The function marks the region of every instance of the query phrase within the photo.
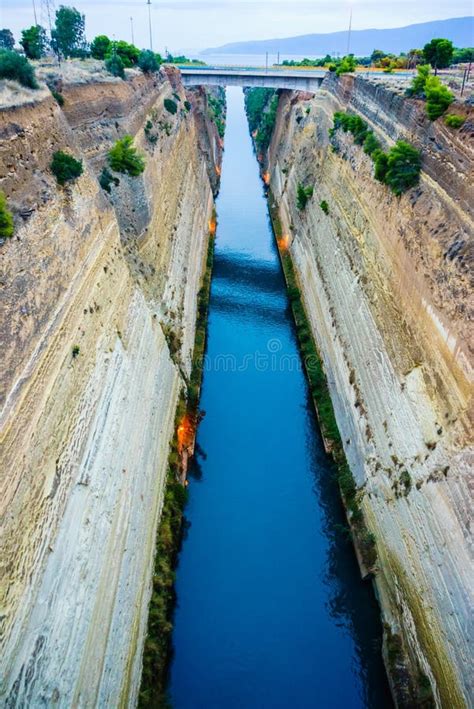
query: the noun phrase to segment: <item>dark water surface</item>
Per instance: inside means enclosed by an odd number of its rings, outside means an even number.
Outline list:
[[[175,618],[174,653],[169,692],[175,709],[226,709],[391,707],[391,703],[380,657],[380,623],[371,587],[360,580],[352,548],[341,528],[344,519],[330,463],[324,453],[300,363],[291,314],[245,118],[242,90],[228,89],[228,122],[221,191],[217,204],[219,221],[210,309],[207,361],[201,404],[206,413],[198,434],[199,455],[190,487],[190,501],[186,515],[192,525],[183,546],[177,573],[178,605]]]

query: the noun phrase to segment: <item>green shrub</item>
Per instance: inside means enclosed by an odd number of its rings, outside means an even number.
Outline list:
[[[0,79],[10,79],[18,82],[22,85],[28,88],[37,89],[38,85],[33,67],[25,57],[18,54],[14,51],[6,50],[0,50]]]
[[[115,76],[120,78],[125,79],[125,75],[124,64],[119,55],[114,55],[105,60],[105,66],[108,72]]]
[[[306,206],[308,201],[312,196],[314,191],[312,186],[306,187],[299,182],[297,189],[297,209],[304,210]]]
[[[82,161],[78,161],[71,155],[63,151],[57,151],[53,154],[53,158],[50,167],[57,180],[58,184],[63,185],[78,178],[83,172],[83,166]]]
[[[187,100],[185,100],[184,105],[185,108],[187,112],[191,111],[192,106],[191,103]]]
[[[429,76],[426,81],[425,86],[425,94],[427,102],[426,106],[428,118],[433,121],[443,114],[454,100],[454,95],[450,92],[448,88],[441,83],[438,77],[434,76]]]
[[[411,96],[420,96],[424,94],[424,92],[426,81],[430,74],[431,68],[430,64],[425,64],[417,66],[417,75],[412,79],[412,83],[408,90],[407,89],[407,94]]]
[[[7,206],[7,201],[4,193],[0,191],[0,238],[4,239],[9,238],[13,235],[14,231],[14,224],[13,217]]]
[[[122,139],[118,139],[108,154],[109,163],[112,169],[117,172],[127,174],[131,176],[137,176],[143,172],[145,168],[145,162],[143,157],[138,154],[136,149],[133,145],[133,138],[127,134]]]
[[[444,117],[444,122],[448,127],[456,129],[460,128],[465,122],[465,117],[457,114],[449,114]]]
[[[140,51],[137,47],[122,40],[117,42],[112,42],[108,52],[106,58],[112,58],[113,54],[119,56],[125,68],[131,68],[137,64],[140,56]]]
[[[364,142],[364,152],[369,155],[372,156],[375,151],[382,149],[379,142],[372,131],[369,131],[366,135]]]
[[[78,357],[80,353],[80,348],[78,345],[74,345],[72,349],[72,356],[74,359]]]
[[[324,200],[320,202],[320,207],[325,214],[328,215],[329,213],[329,206],[327,202],[327,201]]]
[[[357,63],[354,57],[355,56],[351,54],[344,57],[340,63],[336,67],[336,72],[337,76],[347,73],[354,72],[356,68]]]
[[[53,88],[50,88],[51,93],[54,98],[60,107],[64,105],[64,98],[62,94]]]
[[[155,53],[150,50],[144,50],[140,52],[138,60],[138,65],[143,73],[154,73],[158,71],[160,67],[160,64]]]
[[[116,177],[105,167],[104,167],[99,178],[99,183],[102,189],[104,189],[107,193],[111,194],[111,186],[113,183],[116,187],[120,184],[120,180]]]
[[[400,483],[404,486],[406,496],[410,491],[412,486],[412,482],[410,474],[407,470],[403,470],[400,476]]]
[[[167,111],[173,115],[175,115],[176,114],[178,109],[177,104],[174,100],[167,98],[164,101],[164,106]]]
[[[95,37],[90,46],[90,49],[92,57],[99,60],[104,60],[110,54],[112,41],[105,35],[100,35]]]
[[[381,182],[385,182],[385,179],[388,167],[388,158],[387,154],[380,149],[376,149],[372,154],[372,158],[374,163],[374,178]]]
[[[384,181],[389,186],[393,193],[399,196],[405,191],[418,183],[421,166],[421,156],[419,151],[411,145],[403,141],[398,141],[390,150],[387,157],[387,168]]]

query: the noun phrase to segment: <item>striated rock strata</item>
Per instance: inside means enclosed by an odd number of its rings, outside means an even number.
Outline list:
[[[177,73],[163,71],[153,79],[137,74],[128,80],[62,86],[64,109],[43,92],[40,101],[0,110],[0,185],[15,213],[16,235],[1,247],[2,322],[0,510],[1,517],[0,584],[1,647],[0,652],[0,704],[8,706],[122,706],[136,703],[157,525],[162,503],[168,453],[178,396],[189,375],[195,328],[196,299],[205,262],[221,144],[214,125],[209,122],[205,91],[185,94]],[[146,158],[146,171],[137,179],[123,176],[108,196],[97,181],[106,160],[106,153],[115,140],[128,132]],[[84,160],[84,175],[69,187],[58,188],[48,168],[53,151],[66,149]],[[177,102],[178,112],[173,116],[162,106],[166,97]]]
[[[472,597],[473,579],[469,524],[472,505],[472,347],[472,284],[469,280],[473,243],[473,115],[458,132],[450,130],[440,121],[430,124],[419,101],[409,101],[363,79],[332,77],[317,95],[282,93],[268,161],[269,179],[329,382],[330,391],[347,458],[362,496],[362,509],[371,531],[375,534],[378,558],[375,582],[386,627],[386,654],[400,705],[411,706],[432,694],[437,707],[465,707],[474,700],[468,640],[472,637]],[[398,198],[373,178],[373,163],[347,132],[336,133],[337,151],[332,151],[328,135],[334,111],[349,109],[362,115],[385,147],[402,138],[422,148],[423,168],[420,185]],[[304,211],[296,208],[298,183],[315,189]],[[411,681],[399,664],[403,654],[411,674]],[[324,199],[329,204],[328,216],[319,205]]]

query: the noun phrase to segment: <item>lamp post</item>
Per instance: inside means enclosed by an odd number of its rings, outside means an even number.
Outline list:
[[[134,45],[134,30],[133,21],[133,17],[130,17],[131,29],[131,33],[132,45]]]
[[[350,16],[348,32],[347,47],[347,55],[349,55],[350,51],[351,36],[352,26],[352,17],[353,9],[351,4],[350,9]]]
[[[151,14],[151,0],[147,0],[148,9],[149,25],[149,30],[150,48],[151,52],[153,49],[152,31]]]

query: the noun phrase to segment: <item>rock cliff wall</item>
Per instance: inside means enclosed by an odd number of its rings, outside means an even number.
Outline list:
[[[184,93],[177,73],[163,70],[154,78],[137,75],[128,80],[62,86],[63,111],[49,94],[36,102],[0,110],[0,185],[15,213],[15,237],[0,246],[2,294],[1,447],[0,477],[1,561],[0,606],[1,610],[0,703],[9,706],[132,706],[137,698],[155,541],[177,400],[189,374],[195,329],[196,300],[205,261],[222,146],[214,125],[209,122],[206,92]],[[146,171],[136,179],[121,175],[108,196],[97,180],[112,142],[128,132],[146,159]],[[73,185],[60,189],[48,169],[53,151],[63,148],[84,159],[84,173]],[[173,116],[163,106],[166,97],[176,102],[179,111]]]
[[[469,639],[472,634],[472,573],[469,524],[472,505],[472,328],[472,284],[469,280],[473,243],[473,115],[458,132],[451,131],[440,122],[428,123],[421,105],[359,78],[330,79],[316,96],[283,92],[268,158],[269,180],[323,361],[346,454],[361,494],[363,513],[376,539],[378,558],[375,582],[386,626],[387,660],[396,681],[400,705],[413,706],[410,682],[401,665],[402,653],[419,685],[417,701],[432,690],[437,706],[467,707],[474,698],[469,663]],[[403,138],[423,149],[423,169],[420,185],[398,198],[373,178],[373,163],[347,132],[337,131],[338,152],[332,151],[328,135],[334,112],[348,109],[361,115],[386,147]],[[314,187],[314,194],[303,211],[296,207],[298,184]],[[319,205],[324,199],[330,208],[327,216]]]

